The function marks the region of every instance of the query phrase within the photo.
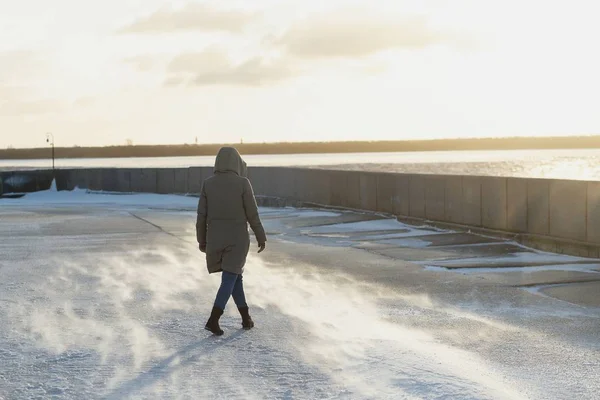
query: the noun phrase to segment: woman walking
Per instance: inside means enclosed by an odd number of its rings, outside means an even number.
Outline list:
[[[206,254],[208,273],[222,272],[222,279],[211,314],[204,328],[216,335],[222,335],[223,331],[219,325],[219,320],[230,297],[232,296],[242,318],[242,328],[247,329],[254,327],[245,298],[242,276],[250,243],[248,223],[254,233],[259,246],[259,254],[266,248],[266,235],[260,219],[252,187],[246,176],[246,164],[236,149],[231,147],[224,147],[219,150],[215,163],[214,175],[204,181],[198,205],[196,229],[200,251]]]

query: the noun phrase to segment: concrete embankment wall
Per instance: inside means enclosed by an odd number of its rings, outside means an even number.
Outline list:
[[[255,167],[248,170],[256,195],[274,197],[300,202],[388,213],[410,221],[431,221],[441,226],[458,227],[513,237],[522,243],[545,250],[577,255],[598,257],[600,246],[600,182],[543,179],[379,173],[273,167]],[[192,167],[188,168],[142,169],[61,169],[55,171],[57,190],[70,190],[75,187],[106,191],[162,193],[199,193],[203,180],[213,174],[211,167]],[[0,192],[44,190],[49,187],[53,174],[51,170],[3,172],[0,187]]]

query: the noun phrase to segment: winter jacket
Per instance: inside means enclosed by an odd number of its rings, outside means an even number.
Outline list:
[[[246,165],[235,148],[225,147],[220,149],[215,162],[214,175],[204,181],[202,188],[198,206],[196,227],[197,239],[200,244],[206,243],[206,260],[209,273],[224,271],[242,275],[250,243],[248,228],[249,222],[258,243],[265,243],[267,238],[259,216],[258,209],[251,184],[245,176],[247,172]]]

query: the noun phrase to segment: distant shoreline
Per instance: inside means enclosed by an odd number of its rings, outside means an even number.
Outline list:
[[[266,143],[178,145],[145,145],[90,147],[56,147],[55,152],[57,158],[118,158],[151,157],[206,156],[215,155],[221,146],[234,146],[244,155],[301,154],[393,152],[486,150],[577,149],[600,148],[600,135],[596,136],[546,137],[483,138],[395,141],[373,141]],[[49,158],[49,148],[32,148],[28,149],[0,149],[0,160],[24,160]]]

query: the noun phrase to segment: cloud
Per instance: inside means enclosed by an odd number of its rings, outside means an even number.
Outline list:
[[[37,115],[61,112],[67,109],[67,107],[64,103],[57,100],[50,99],[32,100],[20,100],[14,99],[0,103],[0,116],[16,116]]]
[[[276,40],[277,44],[286,48],[289,53],[295,56],[309,59],[343,57],[364,57],[381,51],[398,48],[413,49],[422,48],[445,41],[444,35],[431,29],[425,17],[397,17],[375,14],[369,11],[351,10],[328,14],[314,15],[296,23],[283,36]]]
[[[128,26],[121,29],[118,33],[160,33],[180,31],[221,31],[237,33],[254,20],[257,15],[243,11],[215,9],[206,5],[190,3],[179,9],[166,8],[162,8],[150,15],[139,19]]]
[[[212,70],[226,69],[231,67],[231,63],[225,52],[222,51],[216,48],[209,48],[201,52],[195,53],[188,53],[182,54],[173,59],[168,66],[168,71],[174,73],[200,73]]]
[[[161,62],[161,57],[152,55],[136,55],[138,56],[129,57],[124,59],[123,62],[134,67],[137,70],[141,72],[146,72],[151,70],[157,67]]]
[[[272,60],[257,56],[238,63],[233,63],[224,52],[214,48],[198,53],[188,53],[180,55],[171,61],[168,67],[169,76],[164,84],[171,86],[176,86],[186,84],[190,86],[228,85],[241,86],[262,86],[284,80],[294,76],[295,72],[287,60],[280,58]]]
[[[67,108],[64,103],[54,99],[40,98],[35,93],[39,91],[36,86],[36,80],[46,76],[44,58],[38,54],[25,50],[0,52],[0,116],[16,116],[35,115],[59,112]]]
[[[43,69],[44,63],[35,53],[24,50],[17,50],[13,51],[0,52],[0,83],[8,84],[12,85],[27,82],[30,78],[39,76]]]

